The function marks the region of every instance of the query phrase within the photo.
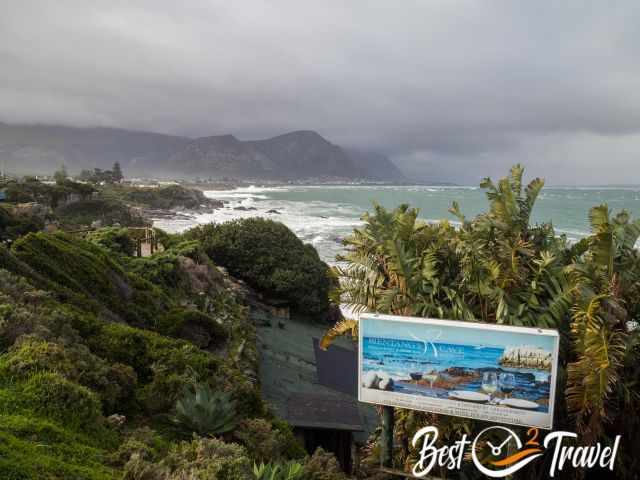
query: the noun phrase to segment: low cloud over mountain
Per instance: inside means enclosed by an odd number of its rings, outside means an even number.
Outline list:
[[[389,2],[370,0],[306,2],[283,0],[279,2],[198,0],[179,2],[169,0],[90,2],[83,0],[56,2],[20,0],[0,5],[0,121],[19,124],[34,123],[116,127],[160,132],[196,138],[216,132],[232,132],[239,138],[267,138],[302,127],[314,129],[336,144],[384,153],[402,167],[409,177],[474,183],[484,175],[498,175],[515,162],[525,163],[530,174],[548,177],[549,183],[639,183],[640,121],[640,2],[629,0],[610,2],[467,1]]]
[[[297,131],[264,140],[241,141],[232,135],[192,138],[110,128],[74,128],[58,126],[28,126],[0,124],[0,156],[11,170],[22,173],[50,173],[64,163],[71,171],[90,168],[110,168],[117,160],[128,173],[143,175],[202,176],[281,180],[316,179],[366,179],[392,181],[404,181],[403,174],[385,156],[348,150],[333,144],[314,131]]]

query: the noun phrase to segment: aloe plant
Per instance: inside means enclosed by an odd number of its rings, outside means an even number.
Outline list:
[[[253,470],[256,480],[298,480],[302,478],[304,466],[300,463],[295,461],[291,461],[283,464],[266,463],[268,464],[260,463],[259,465],[255,464]]]
[[[177,430],[187,435],[195,433],[201,436],[212,436],[221,434],[232,430],[236,424],[235,404],[228,393],[213,391],[207,383],[200,383],[186,389],[182,397],[176,402],[175,414],[171,417],[171,421]]]

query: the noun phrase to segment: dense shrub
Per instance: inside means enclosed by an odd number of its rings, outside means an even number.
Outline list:
[[[92,351],[109,361],[124,363],[133,367],[139,380],[137,396],[146,412],[153,413],[166,412],[171,409],[185,387],[199,378],[208,378],[217,374],[220,380],[226,379],[220,370],[221,360],[212,354],[198,348],[190,342],[164,337],[156,333],[121,324],[114,323],[104,325],[87,340]]]
[[[89,226],[95,221],[100,221],[103,226],[111,226],[117,224],[124,226],[141,227],[146,225],[146,221],[140,216],[136,214],[125,204],[119,201],[111,199],[90,199],[67,204],[56,209],[54,213],[64,225],[73,226]]]
[[[259,418],[243,420],[239,425],[234,434],[235,438],[251,452],[252,458],[258,463],[263,463],[276,462],[286,459],[294,458],[298,459],[304,457],[306,453],[299,441],[294,436],[290,427],[284,422],[280,422],[273,424],[266,420]]]
[[[171,310],[161,317],[159,321],[159,332],[174,337],[183,338],[192,342],[201,347],[207,347],[212,344],[219,344],[227,338],[228,334],[224,326],[211,316],[196,310],[179,307]]]
[[[189,442],[183,442],[173,447],[162,461],[156,464],[146,461],[139,455],[134,454],[126,465],[123,480],[181,480],[189,478],[196,479],[219,480],[255,480],[252,469],[252,464],[244,448],[236,444],[224,442],[214,438],[197,438]]]
[[[12,249],[15,255],[40,273],[50,279],[75,291],[82,292],[89,296],[94,294],[99,299],[106,303],[116,303],[117,299],[130,294],[126,280],[126,276],[120,265],[114,262],[105,251],[95,245],[62,233],[56,234],[37,233],[27,235],[14,243]]]
[[[222,441],[214,438],[208,439],[196,439],[189,443],[183,442],[171,450],[164,462],[171,470],[175,478],[182,478],[177,475],[191,473],[196,478],[205,478],[213,480],[223,480],[232,479],[243,480],[252,478],[252,467],[246,451],[239,445]]]
[[[177,185],[173,185],[160,188],[138,188],[127,191],[124,195],[125,200],[152,208],[163,209],[183,208],[188,209],[197,209],[210,202],[200,190],[190,189]]]
[[[124,255],[133,256],[136,252],[136,242],[131,236],[127,228],[108,227],[91,232],[87,235],[86,240],[96,244],[112,252]]]
[[[86,301],[73,300],[82,307],[88,307],[92,302],[99,301],[103,306],[132,323],[142,326],[152,325],[158,315],[169,304],[169,299],[158,287],[143,279],[126,271],[118,260],[106,250],[93,243],[61,233],[52,234],[39,233],[26,235],[13,243],[12,250],[15,256],[54,284],[56,289],[63,292],[71,291],[74,296],[82,295]]]
[[[316,317],[327,315],[329,305],[328,295],[332,287],[327,265],[321,261],[315,249],[310,245],[306,245],[282,223],[260,218],[250,218],[237,220],[221,224],[198,227],[186,234],[187,238],[197,238],[201,240],[207,254],[217,263],[227,268],[231,274],[240,278],[259,290],[272,296],[288,301],[294,309],[303,314]]]
[[[334,455],[325,451],[319,447],[314,453],[312,457],[305,463],[304,470],[304,480],[347,480],[347,478],[342,471]]]
[[[210,293],[220,290],[224,278],[206,254],[198,241],[188,241],[177,243],[170,247],[165,246],[165,250],[149,257],[131,259],[131,270],[149,281],[179,295],[193,295],[201,292]]]
[[[280,440],[283,444],[283,454],[285,458],[292,459],[301,459],[305,457],[307,453],[301,441],[294,435],[292,426],[284,420],[278,418],[274,418],[270,420],[274,430],[278,431]]]
[[[131,327],[121,324],[114,323],[105,325],[102,327],[100,332],[88,340],[88,342],[92,350],[102,357],[112,361],[122,362],[133,367],[137,374],[141,379],[145,379],[149,377],[151,373],[150,369],[152,362],[149,353],[149,343],[143,332]]]
[[[10,480],[22,479],[26,480],[55,479],[114,480],[122,475],[104,464],[105,448],[104,439],[73,432],[49,420],[39,418],[32,415],[0,415],[0,478]]]
[[[20,387],[20,403],[29,409],[53,419],[64,421],[66,425],[94,428],[98,425],[101,414],[100,403],[97,395],[87,388],[67,380],[58,373],[47,372],[34,374]]]
[[[0,207],[0,242],[10,240],[14,240],[25,234],[38,231],[45,227],[43,220],[37,217],[29,215],[14,215],[7,209],[1,206]]]
[[[141,427],[130,432],[110,457],[110,463],[117,466],[124,466],[131,458],[134,455],[145,461],[158,461],[161,457],[168,449],[168,442],[161,437],[154,431],[148,427]]]

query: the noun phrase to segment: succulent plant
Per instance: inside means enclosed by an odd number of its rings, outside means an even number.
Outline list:
[[[291,461],[283,464],[266,463],[268,464],[261,463],[260,465],[254,464],[254,469],[253,469],[256,480],[298,480],[302,478],[304,466],[300,463],[295,461]]]
[[[234,428],[236,424],[235,404],[228,393],[213,391],[207,383],[199,383],[186,389],[182,397],[176,401],[175,413],[171,418],[171,422],[178,431],[188,436],[195,433],[201,436],[213,436],[228,432]]]

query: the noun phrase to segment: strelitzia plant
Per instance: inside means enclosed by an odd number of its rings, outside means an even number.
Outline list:
[[[565,403],[560,400],[559,409],[568,409],[566,428],[578,431],[586,443],[611,438],[611,434],[624,428],[631,435],[640,430],[636,421],[623,414],[640,408],[639,384],[640,330],[631,326],[640,318],[640,252],[636,247],[640,234],[640,220],[632,221],[627,211],[612,215],[604,204],[589,211],[592,235],[571,245],[565,237],[556,235],[551,224],[531,225],[531,215],[544,182],[536,178],[524,187],[522,166],[516,165],[506,177],[495,183],[486,178],[481,184],[488,197],[488,211],[470,219],[464,216],[455,201],[450,211],[460,222],[456,227],[447,221],[429,224],[419,221],[418,211],[404,204],[392,211],[376,205],[373,212],[362,217],[364,224],[344,241],[346,250],[334,272],[340,281],[339,298],[355,312],[364,311],[558,329],[561,334],[560,376],[566,380]],[[443,441],[449,433],[470,426],[470,421],[426,418],[421,414],[404,415],[396,414],[396,430],[410,436],[411,430],[422,423],[438,423]],[[326,349],[336,337],[343,335],[358,336],[357,319],[343,319],[326,333],[321,346]],[[403,446],[401,454],[408,458],[408,446]],[[625,459],[627,465],[636,460],[630,456]]]

